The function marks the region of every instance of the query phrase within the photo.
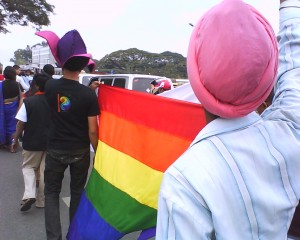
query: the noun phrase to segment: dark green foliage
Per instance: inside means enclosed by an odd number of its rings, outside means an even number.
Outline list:
[[[19,49],[14,52],[14,58],[11,58],[10,61],[16,63],[14,64],[23,65],[30,64],[32,61],[32,48],[38,45],[43,46],[43,47],[48,46],[47,42],[46,41],[42,41],[44,42],[38,43],[30,47],[31,46],[27,45],[26,49]]]
[[[125,73],[148,74],[154,75],[165,76],[171,78],[187,78],[186,67],[186,58],[181,55],[177,53],[169,52],[164,52],[159,54],[155,53],[151,53],[134,48],[126,50],[120,50],[107,55],[99,61],[95,60],[97,67],[97,71],[103,72],[109,70],[114,70],[115,73]]]
[[[0,33],[9,33],[6,26],[9,24],[15,24],[23,26],[27,26],[31,23],[38,31],[41,26],[47,26],[50,24],[49,15],[51,12],[53,14],[54,6],[49,4],[44,0],[0,0]]]
[[[10,61],[16,63],[14,64],[23,65],[31,63],[32,57],[32,51],[30,46],[28,44],[26,48],[27,49],[19,49],[14,52],[14,58],[11,58]]]

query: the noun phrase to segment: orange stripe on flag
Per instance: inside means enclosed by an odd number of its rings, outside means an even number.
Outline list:
[[[111,147],[138,160],[143,163],[156,170],[164,172],[188,147],[191,141],[163,132],[144,126],[140,124],[136,124],[105,111],[101,111],[101,122],[99,130],[99,139]],[[117,136],[124,136],[122,137],[115,137]]]

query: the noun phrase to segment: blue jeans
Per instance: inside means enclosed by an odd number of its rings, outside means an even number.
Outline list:
[[[75,213],[87,179],[90,162],[90,148],[72,151],[52,150],[48,150],[46,155],[44,176],[45,186],[45,221],[47,240],[62,240],[62,235],[60,217],[59,200],[65,169],[70,165],[70,187],[71,197],[69,213],[70,223]]]

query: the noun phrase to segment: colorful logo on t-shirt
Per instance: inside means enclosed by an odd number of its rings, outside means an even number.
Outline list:
[[[69,110],[71,106],[71,102],[69,98],[65,96],[60,96],[58,93],[58,110],[59,112],[64,111],[64,112]]]

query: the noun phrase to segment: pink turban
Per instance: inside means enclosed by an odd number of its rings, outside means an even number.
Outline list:
[[[263,16],[255,9],[240,0],[225,0],[207,12],[200,20],[195,27],[190,40],[187,59],[187,64],[188,76],[192,87],[195,94],[206,110],[218,116],[225,118],[232,118],[241,117],[246,115],[253,111],[266,99],[273,87],[278,65],[278,51],[276,38],[271,26]]]

